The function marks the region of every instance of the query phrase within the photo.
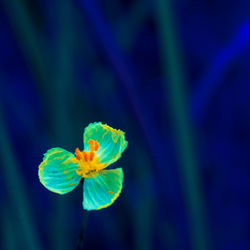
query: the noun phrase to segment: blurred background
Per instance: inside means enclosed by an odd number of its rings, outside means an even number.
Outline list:
[[[1,186],[0,197],[0,249],[51,250],[77,249],[82,225],[86,227],[82,249],[157,250],[165,249],[174,250],[241,250],[250,249],[250,84],[250,2],[246,0],[231,1],[219,0],[154,0],[122,0],[118,1],[102,0],[1,0],[0,5],[0,179]],[[83,150],[83,132],[88,123],[100,121],[125,132],[128,146],[121,158],[114,166],[123,168],[125,176],[122,194],[112,206],[103,210],[86,213],[82,208],[82,185],[63,196],[52,193],[42,186],[38,178],[38,167],[45,152],[52,147],[61,147],[72,152],[78,147]]]

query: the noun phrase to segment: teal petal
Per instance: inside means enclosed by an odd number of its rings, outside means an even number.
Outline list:
[[[94,140],[98,142],[100,147],[96,153],[96,156],[99,158],[100,162],[109,165],[113,163],[118,160],[121,156],[121,155],[126,148],[127,146],[127,142],[125,139],[125,134],[123,131],[114,129],[107,125],[99,122],[95,122],[88,125],[84,132],[84,150],[86,151],[90,151],[90,148],[88,143],[89,139],[90,139]]]
[[[75,172],[78,168],[78,164],[73,162],[75,157],[72,153],[60,148],[53,148],[49,150],[44,154],[43,162],[39,166],[39,178],[42,184],[49,190],[56,193],[63,194],[67,193],[71,191],[80,183],[81,177]]]
[[[84,194],[83,205],[84,209],[89,210],[98,210],[110,206],[117,199],[120,194],[122,189],[123,179],[123,171],[120,167],[119,169],[105,170],[100,171],[97,175],[92,178],[84,178],[84,185],[83,196]]]

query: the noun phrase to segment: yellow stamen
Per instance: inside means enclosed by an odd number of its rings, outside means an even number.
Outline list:
[[[95,151],[98,151],[99,147],[99,144],[96,140],[95,142]]]
[[[88,142],[89,144],[91,153],[93,151],[98,151],[99,147],[99,143],[98,142],[91,139],[90,138]]]
[[[81,160],[82,158],[82,154],[79,149],[80,148],[76,148],[75,151],[75,155],[78,160]]]
[[[95,151],[95,145],[94,147],[95,141],[91,139],[89,139],[88,144],[89,142],[90,150],[91,151]]]
[[[76,170],[77,174],[82,176],[84,178],[89,177],[94,175],[99,171],[105,168],[106,166],[105,164],[101,164],[98,158],[95,154],[98,150],[99,148],[99,144],[97,141],[90,139],[89,138],[88,144],[89,142],[90,150],[89,152],[83,150],[82,152],[77,148],[75,151],[75,155],[76,157],[74,161],[77,163],[78,163],[78,169]]]
[[[89,157],[90,161],[92,161],[95,155],[96,154],[92,151],[90,152],[89,153]]]
[[[83,156],[85,161],[88,161],[88,155],[86,151],[82,151]]]

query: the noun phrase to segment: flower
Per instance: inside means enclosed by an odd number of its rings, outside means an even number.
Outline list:
[[[110,169],[105,169],[111,164],[117,161],[127,146],[127,142],[125,139],[125,134],[123,131],[114,129],[107,125],[100,122],[96,122],[88,125],[85,129],[83,137],[84,143],[84,150],[80,151],[77,147],[74,154],[73,154],[61,148],[53,148],[47,151],[44,155],[43,161],[39,166],[39,170],[38,174],[41,182],[48,190],[60,194],[65,194],[73,190],[83,178],[83,208],[87,210],[98,210],[109,206],[117,199],[121,192],[123,181],[123,172],[122,168]]]

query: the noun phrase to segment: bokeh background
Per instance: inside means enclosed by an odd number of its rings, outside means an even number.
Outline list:
[[[250,69],[250,0],[227,1],[223,0],[153,0],[90,0],[0,0],[0,181],[1,185],[0,198],[0,249],[8,250],[15,249],[35,250],[46,249],[65,250],[77,248],[82,227],[86,226],[82,249],[156,250],[160,249],[179,250],[245,250],[250,249]],[[123,168],[125,175],[123,191],[119,198],[111,207],[98,211],[87,213],[82,209],[82,186],[63,196],[50,192],[41,185],[38,178],[38,167],[45,152],[51,147],[61,147],[73,152],[76,147],[83,148],[82,134],[85,127],[93,121],[101,121],[126,132],[128,146],[121,159],[113,165]]]

